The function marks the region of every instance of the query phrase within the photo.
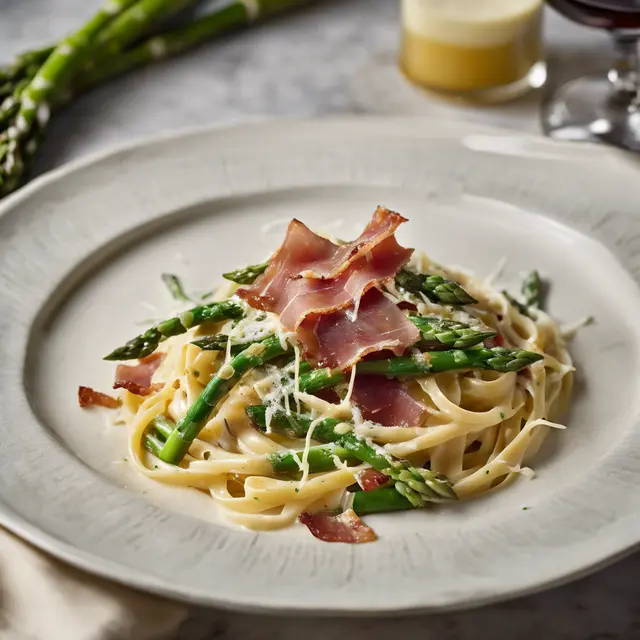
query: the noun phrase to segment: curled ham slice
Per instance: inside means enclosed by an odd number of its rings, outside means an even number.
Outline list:
[[[163,361],[164,357],[164,353],[155,353],[139,360],[139,364],[134,366],[126,365],[118,365],[116,372],[116,378],[113,389],[123,388],[136,395],[143,396],[148,395],[154,388],[151,381],[153,375]]]
[[[83,408],[94,406],[100,406],[113,409],[118,407],[120,404],[119,400],[106,394],[96,391],[90,387],[80,386],[78,388],[78,398],[79,406]]]
[[[366,469],[356,473],[355,478],[360,487],[365,491],[371,491],[381,487],[389,483],[390,479],[387,475],[374,469]]]
[[[353,390],[352,401],[360,410],[364,419],[386,426],[420,426],[426,407],[412,397],[399,381],[376,375],[362,375],[356,377]]]
[[[336,249],[342,248],[315,234],[299,221],[293,220],[290,225],[284,243],[273,257],[267,270],[252,286],[239,289],[236,293],[248,302],[252,307],[279,314],[281,323],[290,330],[296,330],[307,315],[328,313],[348,307],[360,298],[370,288],[393,278],[398,271],[410,258],[412,250],[401,247],[392,235],[379,240],[367,253],[350,262],[335,277],[320,279],[309,276],[311,267],[315,268],[314,256],[324,253],[317,248],[329,244]]]
[[[367,354],[388,349],[398,356],[409,346],[418,341],[420,336],[418,329],[410,322],[400,310],[377,289],[372,289],[361,298],[357,311],[353,308],[323,315],[309,317],[300,325],[297,334],[305,352],[305,356],[323,366],[345,369],[352,366]]]
[[[327,542],[360,543],[371,542],[377,540],[377,536],[373,530],[362,522],[353,510],[349,509],[341,514],[334,516],[326,512],[312,513],[302,513],[299,517],[299,521],[307,527],[314,537]]]

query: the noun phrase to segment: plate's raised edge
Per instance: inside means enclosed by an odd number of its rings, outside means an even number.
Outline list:
[[[178,140],[184,138],[204,136],[247,128],[281,127],[287,129],[293,126],[304,127],[347,126],[351,128],[370,127],[372,135],[377,135],[390,125],[406,128],[406,134],[413,138],[446,137],[460,138],[464,135],[481,134],[518,138],[545,145],[554,150],[575,150],[579,148],[581,154],[597,154],[600,159],[606,154],[612,158],[622,158],[629,155],[625,151],[588,142],[577,143],[556,141],[545,137],[504,127],[466,122],[454,122],[450,120],[421,116],[393,116],[359,115],[355,116],[329,116],[312,119],[287,117],[279,118],[255,119],[237,124],[194,126],[143,137],[115,145],[87,154],[40,175],[0,201],[0,216],[43,187],[83,168],[132,150]]]

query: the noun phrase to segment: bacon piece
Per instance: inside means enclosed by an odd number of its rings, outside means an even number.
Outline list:
[[[79,386],[78,389],[78,398],[79,406],[83,408],[94,406],[100,406],[112,409],[116,408],[120,405],[120,401],[113,397],[95,390],[89,387]]]
[[[365,419],[386,426],[420,426],[426,407],[412,397],[398,380],[392,379],[377,375],[361,375],[356,377],[353,390],[352,401],[360,410]]]
[[[353,308],[319,316],[310,316],[300,325],[297,334],[305,352],[305,356],[315,361],[321,366],[348,368],[368,354],[385,349],[390,349],[395,355],[399,355],[409,346],[418,341],[420,334],[418,330],[393,303],[389,300],[377,289],[372,289],[362,297],[357,311]]]
[[[299,517],[299,522],[305,525],[316,538],[328,542],[359,543],[371,542],[377,540],[377,536],[373,530],[362,522],[353,510],[349,509],[336,517],[327,512],[311,513],[304,512]]]
[[[272,269],[272,265],[251,287],[238,289],[237,293],[253,307],[279,314],[281,323],[290,330],[296,330],[308,314],[330,313],[350,306],[371,288],[394,277],[398,271],[410,258],[412,250],[401,247],[393,236],[388,237],[380,242],[366,255],[354,261],[335,278],[327,279],[300,277],[299,272],[303,267],[316,264],[309,261],[310,252],[301,263],[298,252],[300,244],[308,247],[310,239],[295,239],[299,236],[315,235],[306,226],[294,220],[283,245],[295,243],[295,250],[287,254],[285,259]]]
[[[389,483],[390,479],[387,475],[374,469],[366,469],[356,473],[355,476],[357,482],[364,491],[371,491]]]
[[[151,381],[153,375],[160,365],[165,356],[163,353],[155,353],[139,360],[139,364],[134,366],[126,365],[118,365],[116,372],[116,378],[113,388],[124,388],[135,395],[144,396],[148,395],[155,388]]]

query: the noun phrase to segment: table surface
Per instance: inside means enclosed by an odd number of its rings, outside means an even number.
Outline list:
[[[510,105],[479,110],[440,103],[403,83],[394,65],[398,31],[398,3],[392,0],[324,0],[318,4],[255,29],[206,46],[195,52],[134,73],[91,92],[54,118],[36,170],[42,172],[90,152],[168,130],[213,123],[222,124],[263,117],[308,116],[342,113],[424,114],[495,124],[537,132],[540,95],[531,95]],[[589,577],[538,595],[472,611],[435,616],[394,619],[355,620],[276,618],[197,609],[180,632],[179,640],[299,640],[301,632],[307,640],[318,640],[349,635],[353,640],[419,635],[423,640],[452,640],[481,637],[531,640],[541,638],[588,640],[640,638],[640,589],[637,578],[640,571],[639,553]],[[98,4],[96,0],[0,0],[0,61],[18,52],[55,40],[81,22]],[[567,22],[549,12],[546,23],[551,84],[605,67],[611,55],[606,37]]]

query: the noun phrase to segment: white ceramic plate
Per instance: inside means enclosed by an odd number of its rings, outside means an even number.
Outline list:
[[[251,125],[225,130],[204,130],[162,139],[66,167],[38,180],[2,204],[0,220],[0,523],[37,545],[81,568],[137,587],[200,603],[257,610],[380,614],[465,607],[518,595],[576,577],[632,549],[640,540],[640,295],[636,284],[640,274],[640,181],[631,160],[600,148],[564,146],[511,133],[430,121],[364,119]],[[378,543],[358,546],[320,543],[300,527],[275,533],[252,533],[217,522],[210,501],[189,491],[158,488],[135,477],[123,460],[123,432],[106,428],[102,414],[78,409],[75,394],[80,383],[108,390],[114,369],[100,357],[141,329],[135,322],[166,313],[167,297],[158,277],[164,271],[179,273],[191,288],[208,289],[223,270],[259,260],[280,242],[285,221],[296,215],[315,228],[331,226],[342,238],[357,234],[378,203],[399,210],[412,220],[400,232],[401,242],[430,251],[436,259],[488,274],[503,256],[511,279],[535,266],[552,279],[551,311],[565,323],[593,314],[598,322],[578,335],[572,349],[580,373],[568,431],[551,433],[535,464],[539,476],[482,499],[448,508],[366,518],[380,536]]]

